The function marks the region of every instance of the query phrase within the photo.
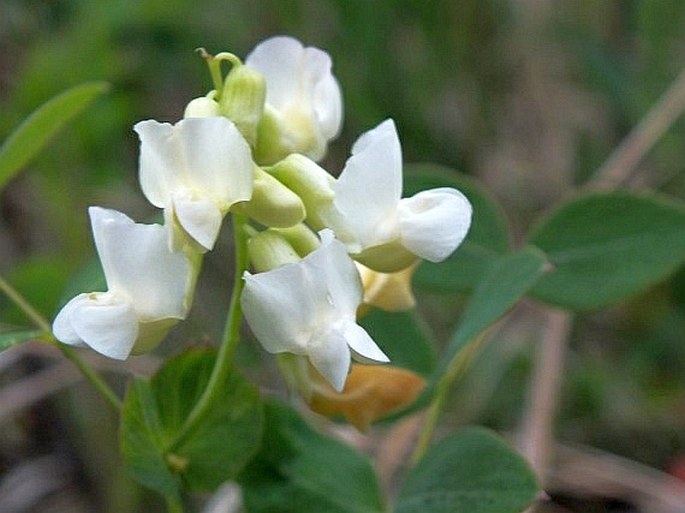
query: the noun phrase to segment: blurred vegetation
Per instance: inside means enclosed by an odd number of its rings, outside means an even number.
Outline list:
[[[330,52],[346,103],[344,131],[328,156],[327,167],[340,170],[353,140],[364,130],[391,116],[397,123],[406,160],[434,162],[464,171],[485,185],[503,205],[516,237],[527,230],[539,214],[588,179],[679,73],[685,62],[685,2],[674,0],[431,0],[226,0],[124,0],[113,2],[82,0],[3,0],[0,14],[0,139],[4,139],[29,112],[62,90],[91,79],[109,81],[112,90],[58,136],[37,161],[0,194],[0,271],[49,318],[61,302],[63,286],[94,256],[85,209],[91,203],[122,210],[140,221],[155,215],[137,188],[137,140],[131,126],[140,119],[177,120],[186,102],[210,89],[209,73],[193,49],[202,46],[213,52],[226,50],[244,56],[260,39],[284,32]],[[625,304],[578,317],[564,381],[564,394],[557,429],[561,440],[592,444],[662,468],[685,451],[685,269],[673,279]],[[498,335],[509,349],[486,351],[455,395],[454,423],[476,419],[502,429],[516,429],[520,420],[537,328],[512,322]],[[630,185],[654,188],[685,199],[685,124],[681,119],[640,164],[640,178]],[[209,338],[215,337],[221,320],[211,320],[226,307],[221,291],[197,294],[196,323]],[[424,298],[434,331],[448,333],[456,306],[431,295]],[[22,325],[23,318],[0,297],[0,319]],[[227,263],[214,259],[207,272],[222,272]],[[484,390],[475,399],[463,390]],[[95,469],[82,470],[95,480]],[[71,399],[80,405],[88,398]]]

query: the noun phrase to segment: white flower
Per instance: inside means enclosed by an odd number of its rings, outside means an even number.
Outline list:
[[[168,226],[179,228],[205,250],[212,250],[224,216],[233,204],[251,199],[253,185],[253,164],[249,146],[233,123],[222,117],[184,119],[175,125],[150,120],[140,122],[133,127],[139,135],[141,143],[140,166],[140,180],[143,193],[153,205],[164,209]],[[176,229],[172,229],[172,248],[181,247]]]
[[[100,258],[108,288],[107,292],[95,292],[79,294],[65,305],[54,320],[52,333],[63,343],[79,346],[87,345],[109,358],[124,359],[132,352],[140,353],[150,350],[163,338],[171,326],[186,316],[190,306],[197,267],[182,253],[171,253],[168,247],[168,232],[163,226],[138,224],[120,212],[92,206],[89,210],[96,248]]]
[[[359,275],[343,244],[334,239],[330,229],[321,232],[322,245],[299,262],[285,265],[270,271],[253,275],[245,272],[245,287],[241,300],[245,318],[256,337],[269,353],[288,352],[307,357],[320,374],[338,391],[342,390],[350,367],[351,354],[363,361],[387,362],[388,358],[378,347],[365,330],[356,323],[356,311],[362,299],[362,290]]]
[[[405,268],[418,258],[436,262],[444,260],[456,249],[465,237],[470,226],[472,209],[470,203],[463,194],[455,189],[445,187],[420,192],[410,198],[402,198],[402,152],[394,122],[389,119],[361,136],[353,146],[352,152],[338,180],[332,185],[335,195],[334,205],[356,236],[356,240],[348,243],[348,248],[360,262],[378,271],[393,272]]]
[[[329,141],[338,135],[342,124],[342,98],[339,85],[331,71],[332,65],[330,57],[326,52],[314,47],[305,47],[297,40],[283,35],[264,40],[246,57],[245,65],[261,73],[266,79],[266,102],[265,113],[259,128],[256,152],[258,162],[262,164],[272,164],[291,153],[301,153],[315,160],[321,159],[324,155]]]

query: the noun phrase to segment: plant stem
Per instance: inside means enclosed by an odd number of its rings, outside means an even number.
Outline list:
[[[235,274],[230,305],[223,336],[215,364],[207,386],[191,412],[179,433],[168,448],[168,452],[173,452],[189,440],[211,411],[226,377],[232,368],[233,354],[240,339],[240,327],[242,316],[240,304],[240,298],[244,284],[242,276],[248,265],[246,225],[246,218],[233,213],[233,226],[235,249]]]
[[[170,495],[166,495],[165,497],[167,508],[168,513],[184,513],[184,508],[179,498],[175,496]]]
[[[102,396],[112,408],[115,412],[119,413],[122,408],[122,402],[118,397],[100,376],[81,359],[73,348],[57,341],[51,336],[49,342],[60,350],[67,359],[71,361],[91,384]]]
[[[429,406],[427,411],[423,429],[420,435],[412,457],[412,463],[416,464],[426,452],[437,424],[449,391],[455,381],[468,367],[485,338],[485,332],[476,338],[466,347],[456,355],[450,363],[446,371],[442,376],[436,385],[436,389],[434,397]]]
[[[25,315],[40,329],[47,333],[51,333],[51,327],[48,321],[17,291],[7,282],[4,278],[0,277],[0,288],[5,294],[16,306],[20,308]]]
[[[12,302],[20,308],[29,319],[31,319],[38,328],[45,331],[41,339],[59,349],[67,359],[71,361],[79,370],[83,375],[98,391],[112,408],[118,413],[121,409],[122,405],[120,400],[112,390],[95,371],[83,362],[74,349],[56,340],[52,334],[50,323],[15,289],[7,282],[4,278],[0,277],[0,288]]]

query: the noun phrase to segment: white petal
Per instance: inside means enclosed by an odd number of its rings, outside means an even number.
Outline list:
[[[255,275],[245,274],[246,283],[241,299],[244,315],[254,334],[268,352],[277,353],[286,351],[301,355],[307,355],[314,366],[336,389],[341,390],[346,378],[350,363],[350,351],[346,337],[349,331],[352,343],[365,357],[382,361],[385,357],[372,341],[365,339],[361,328],[348,328],[349,324],[356,326],[354,318],[362,297],[361,282],[353,262],[347,254],[345,246],[334,238],[331,230],[322,230],[322,245],[297,263],[289,264],[267,272]]]
[[[331,75],[317,84],[314,90],[313,104],[319,126],[324,137],[328,140],[334,139],[341,131],[343,119],[343,102],[340,87],[336,79]]]
[[[344,330],[344,335],[350,348],[353,352],[354,358],[365,363],[376,362],[389,362],[389,359],[365,330],[360,326],[353,322],[345,323]]]
[[[332,65],[330,57],[325,51],[310,47],[305,49],[304,56],[305,61],[304,68],[305,79],[303,83],[308,85],[306,93],[310,100],[321,133],[326,140],[332,139],[339,134],[342,124],[342,96],[339,84],[331,72]]]
[[[320,282],[327,290],[326,299],[335,310],[338,318],[348,318],[355,319],[356,311],[362,300],[363,292],[360,276],[353,261],[348,255],[345,245],[334,238],[332,230],[323,230],[320,234],[322,242],[319,248],[305,257],[301,264],[308,268],[312,280]]]
[[[279,111],[295,100],[299,98],[302,60],[304,56],[304,47],[300,42],[293,38],[285,36],[277,36],[268,39],[256,46],[246,59],[244,64],[264,75],[267,85],[266,101]]]
[[[332,72],[332,64],[329,54],[322,50],[312,47],[305,48],[298,40],[284,36],[277,36],[262,42],[246,58],[245,64],[260,72],[265,78],[267,85],[266,103],[285,117],[297,111],[306,118],[311,118],[315,125],[315,139],[320,139],[318,148],[310,150],[316,153],[315,159],[321,156],[325,150],[325,142],[337,136],[340,131],[343,117],[342,98],[340,87]]]
[[[309,349],[309,358],[311,363],[319,372],[333,387],[338,392],[342,391],[350,368],[351,358],[345,334],[335,329],[330,329],[313,339]]]
[[[189,235],[203,247],[209,250],[213,249],[216,240],[220,229],[223,216],[214,201],[207,199],[193,199],[183,194],[175,194],[173,197],[173,207],[175,216],[178,222],[187,234]]]
[[[381,244],[395,239],[399,234],[397,223],[397,212],[402,190],[402,161],[401,148],[394,123],[389,119],[362,135],[353,146],[352,155],[347,161],[342,173],[333,188],[336,194],[335,205],[350,222],[364,248]]]
[[[76,346],[84,346],[85,344],[72,325],[72,315],[77,314],[79,309],[85,302],[89,301],[90,294],[82,293],[73,298],[66,304],[63,307],[57,315],[53,323],[52,328],[53,333],[56,339],[63,343]]]
[[[188,175],[187,179],[196,194],[200,194],[216,201],[219,208],[226,211],[236,202],[249,200],[252,194],[253,174],[253,165],[249,146],[234,124],[224,117],[211,117],[207,118],[191,118],[180,121],[175,127],[178,131],[179,142],[181,146]]]
[[[249,273],[244,274],[245,285],[241,298],[241,306],[246,320],[255,336],[266,350],[271,353],[291,352],[302,355],[306,354],[308,340],[312,332],[312,323],[316,318],[316,294],[307,289],[311,286],[306,279],[303,267],[296,264],[291,264],[266,272],[253,275]]]
[[[399,219],[402,242],[407,249],[418,256],[432,262],[439,262],[446,258],[461,244],[467,233],[471,222],[472,208],[466,197],[457,190],[449,188],[439,188],[420,192],[410,198],[403,199],[400,204],[399,213]]]
[[[163,208],[168,204],[171,192],[184,184],[184,161],[181,147],[176,140],[174,127],[167,123],[162,123],[152,120],[138,122],[134,127],[140,138],[140,149],[139,178],[143,193],[150,202],[157,207]]]
[[[82,341],[94,350],[108,357],[121,360],[127,359],[138,336],[138,320],[134,310],[131,305],[125,302],[110,302],[110,298],[104,298],[105,293],[96,300],[84,301],[71,313],[71,325]]]
[[[147,225],[135,223],[121,212],[91,206],[89,210],[95,242],[109,289],[110,291],[127,298],[142,321],[150,321],[163,318],[184,318],[188,312],[193,274],[190,262],[183,253],[174,253],[170,252],[167,229],[160,225]]]

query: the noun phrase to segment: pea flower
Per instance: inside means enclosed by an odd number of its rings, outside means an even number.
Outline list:
[[[342,122],[342,97],[339,85],[331,71],[332,65],[330,56],[319,48],[305,47],[296,39],[285,36],[278,36],[262,41],[247,57],[244,65],[261,73],[266,81],[266,101],[264,114],[258,128],[255,152],[257,162],[265,165],[272,164],[291,153],[301,153],[317,161],[324,156],[329,141],[338,135]]]
[[[434,262],[442,261],[450,255],[464,239],[470,226],[472,210],[470,203],[463,194],[456,189],[445,187],[422,191],[411,197],[402,199],[402,156],[400,143],[394,122],[390,118],[364,134],[353,144],[352,153],[339,178],[332,186],[335,195],[334,204],[347,223],[347,228],[354,232],[356,239],[348,244],[348,249],[356,260],[377,271],[389,273],[404,269],[420,258]]]
[[[197,243],[202,251],[211,250],[217,238],[223,217],[233,205],[251,198],[253,187],[253,165],[250,148],[233,123],[224,117],[186,118],[174,125],[150,120],[137,123],[133,129],[139,134],[141,144],[140,163],[140,183],[144,194],[153,205],[164,209],[166,224],[173,227],[170,242],[173,249],[181,248],[186,237]]]
[[[320,247],[296,263],[287,264],[272,270],[254,275],[246,272],[244,276],[245,286],[241,300],[244,315],[255,336],[269,353],[290,353],[307,357],[316,370],[339,392],[343,389],[351,363],[351,356],[366,362],[388,362],[388,358],[378,347],[365,330],[356,323],[356,311],[362,299],[362,290],[359,275],[343,244],[333,238],[333,234],[329,229],[321,232],[322,243]]]
[[[153,349],[179,319],[185,318],[189,309],[198,265],[193,265],[185,254],[170,252],[168,246],[168,232],[162,225],[137,224],[121,212],[92,206],[89,211],[96,248],[101,261],[108,289],[104,292],[82,293],[73,298],[61,310],[53,322],[53,333],[58,340],[69,345],[88,346],[107,357],[124,360],[132,353],[141,353]]]

